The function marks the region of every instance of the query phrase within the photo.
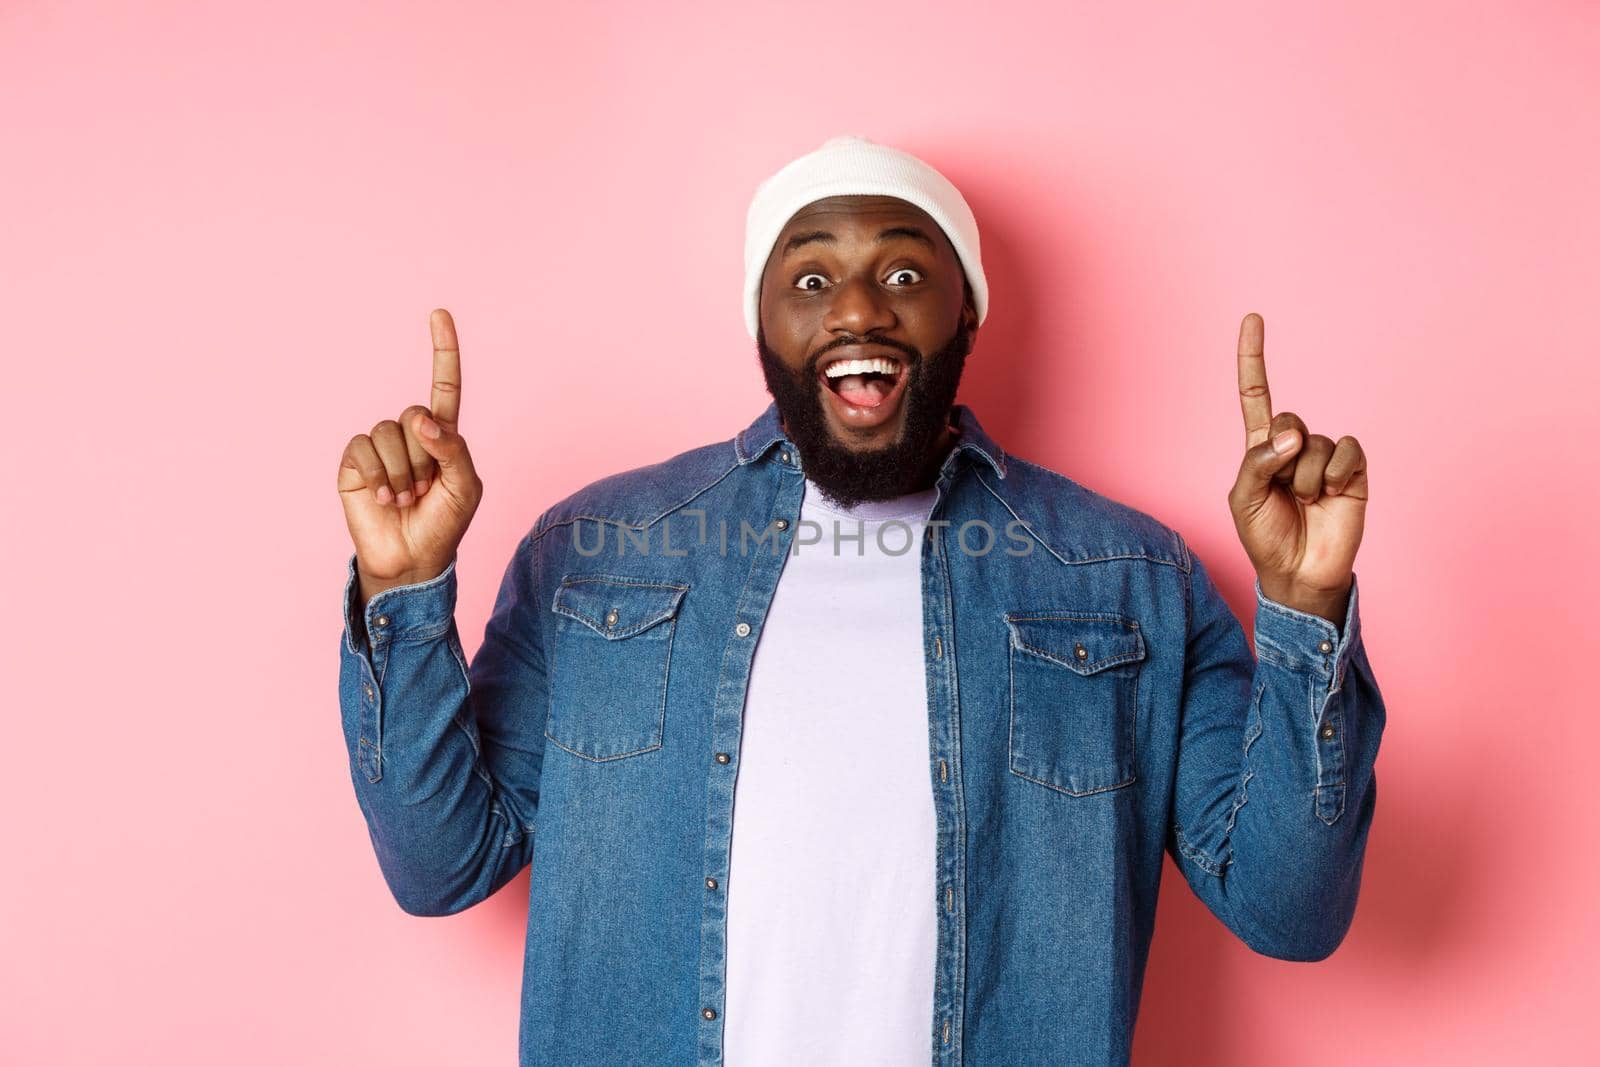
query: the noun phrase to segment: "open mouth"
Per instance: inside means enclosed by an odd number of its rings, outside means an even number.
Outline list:
[[[898,359],[883,356],[864,358],[841,358],[833,360],[824,365],[821,372],[826,386],[849,406],[869,410],[881,406],[896,389],[904,374],[904,367]]]
[[[890,349],[882,348],[871,354],[841,351],[821,366],[819,376],[830,398],[829,408],[836,425],[859,433],[877,433],[892,425],[907,387],[909,371],[899,354]]]

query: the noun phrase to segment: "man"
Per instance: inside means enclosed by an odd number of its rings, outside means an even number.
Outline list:
[[[954,393],[988,302],[975,219],[957,189],[919,159],[858,137],[838,137],[791,163],[758,187],[747,218],[745,314],[774,403],[737,436],[592,484],[540,514],[511,557],[478,654],[468,665],[453,622],[456,551],[483,491],[459,427],[462,371],[452,318],[433,313],[433,400],[350,440],[337,481],[355,548],[346,577],[340,695],[354,785],[384,877],[401,907],[415,915],[448,915],[480,902],[532,863],[520,1044],[522,1064],[1127,1063],[1166,853],[1210,911],[1255,951],[1287,960],[1322,960],[1342,941],[1353,916],[1376,794],[1374,765],[1386,713],[1361,641],[1353,565],[1367,502],[1366,460],[1355,438],[1313,435],[1295,414],[1271,411],[1259,316],[1244,318],[1236,361],[1246,446],[1229,502],[1256,579],[1255,650],[1185,539],[1155,519],[1001,449]]]

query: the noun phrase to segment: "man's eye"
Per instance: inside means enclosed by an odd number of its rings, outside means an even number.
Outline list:
[[[822,275],[815,273],[808,273],[800,277],[796,282],[796,287],[811,291],[815,291],[820,286],[810,286],[805,284],[807,279],[814,278],[821,279],[825,284],[827,279]]]
[[[921,280],[922,277],[919,271],[912,268],[898,268],[889,275],[890,280],[899,276],[907,274],[914,275],[916,280]],[[914,284],[914,282],[907,282],[901,284]]]

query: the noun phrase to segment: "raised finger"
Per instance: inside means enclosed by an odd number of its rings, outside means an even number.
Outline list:
[[[1246,434],[1246,448],[1254,447],[1267,439],[1273,416],[1264,359],[1264,324],[1260,315],[1251,312],[1244,317],[1240,329],[1237,360],[1239,396]]]
[[[1324,481],[1324,472],[1334,451],[1334,443],[1327,435],[1314,434],[1306,437],[1302,450],[1296,459],[1291,489],[1294,495],[1304,503],[1311,503],[1320,496]]]
[[[433,352],[432,392],[430,409],[433,418],[454,430],[458,428],[461,387],[461,372],[459,346],[453,319],[447,310],[440,308],[433,311],[430,318]]]
[[[403,435],[410,466],[413,492],[419,497],[426,489],[426,485],[434,476],[435,462],[422,445],[416,434],[414,424],[419,413],[425,415],[429,414],[428,409],[418,403],[405,408],[398,419]]]
[[[411,469],[403,434],[396,420],[383,420],[375,425],[369,433],[386,473],[389,484],[395,496],[395,504],[406,506],[413,502]]]

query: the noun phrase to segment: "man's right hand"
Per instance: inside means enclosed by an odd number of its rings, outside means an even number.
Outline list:
[[[450,564],[480,501],[483,491],[465,442],[458,431],[461,379],[459,348],[453,320],[445,309],[435,309],[430,316],[433,351],[431,409],[418,404],[406,408],[396,420],[384,420],[350,439],[341,457],[337,485],[355,552],[363,606],[373,596],[387,588],[436,578]]]

